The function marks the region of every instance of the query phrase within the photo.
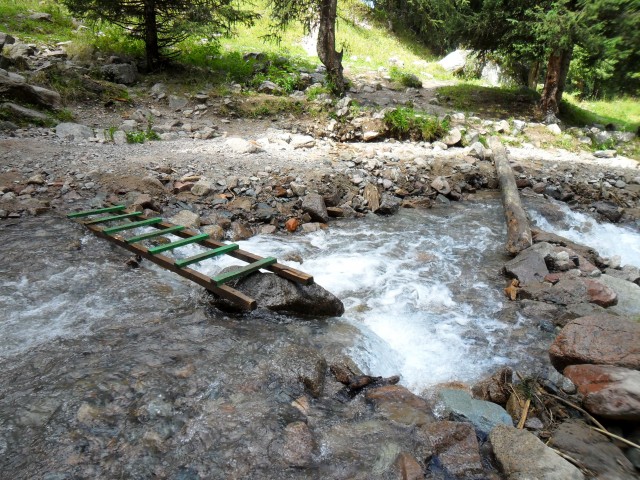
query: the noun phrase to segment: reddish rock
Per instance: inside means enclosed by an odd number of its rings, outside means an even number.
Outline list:
[[[396,460],[396,465],[400,471],[401,476],[402,480],[424,480],[424,473],[423,469],[413,456],[404,452],[399,454]]]
[[[176,181],[173,185],[173,193],[175,194],[190,191],[193,187],[195,184],[195,182],[186,182]]]
[[[387,418],[403,425],[424,425],[430,423],[434,420],[431,410],[426,400],[414,394],[404,387],[399,385],[389,385],[369,390],[365,397],[367,401],[374,404],[377,411]]]
[[[465,478],[482,473],[483,469],[475,429],[471,423],[448,421],[440,421],[423,426],[420,430],[426,437],[425,442],[428,446],[431,454],[438,457],[439,462],[449,475],[455,478]]]
[[[576,386],[579,392],[584,396],[583,405],[590,413],[608,418],[638,421],[640,420],[640,371],[619,367],[604,365],[573,365],[565,368],[564,373]]]
[[[544,281],[550,283],[554,285],[559,282],[561,277],[559,274],[555,273],[549,273],[544,277]]]
[[[610,288],[594,280],[586,279],[582,279],[587,287],[587,294],[589,298],[589,302],[599,305],[605,308],[617,304],[617,293]]]
[[[273,192],[274,196],[279,198],[286,197],[287,195],[287,191],[284,187],[280,186],[276,186],[275,188],[274,186]]]
[[[285,224],[285,226],[286,230],[292,233],[294,232],[298,229],[299,225],[299,220],[295,218],[290,218]]]
[[[284,432],[285,436],[283,451],[283,455],[285,460],[289,465],[297,467],[303,467],[309,464],[311,460],[314,442],[312,434],[307,425],[303,422],[294,422],[287,425]]]
[[[635,369],[640,369],[640,324],[624,317],[607,314],[599,314],[575,319],[567,324],[556,338],[549,350],[550,359],[555,368],[562,372],[567,366],[577,364],[597,364],[618,366]]]

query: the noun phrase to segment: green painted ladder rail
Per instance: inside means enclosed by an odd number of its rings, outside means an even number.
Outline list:
[[[175,225],[164,221],[159,217],[147,217],[140,212],[128,211],[123,204],[98,209],[69,213],[68,218],[77,220],[97,236],[105,239],[193,282],[247,310],[253,310],[258,306],[255,300],[225,284],[231,281],[261,269],[267,269],[282,277],[303,285],[311,285],[314,281],[311,275],[278,263],[275,257],[261,257],[241,249],[237,244],[226,244],[210,239],[208,234],[203,234],[180,225]],[[228,255],[246,262],[246,266],[210,277],[187,266],[221,255]],[[162,254],[189,244],[197,244],[210,249],[183,259],[174,259]],[[180,240],[149,248],[144,247],[141,242],[169,234],[179,236]],[[126,238],[119,233],[141,227],[153,227],[154,231]],[[104,225],[122,220],[131,220],[111,226]],[[101,215],[114,213],[117,215]]]

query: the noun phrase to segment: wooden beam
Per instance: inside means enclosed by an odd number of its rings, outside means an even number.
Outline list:
[[[508,253],[514,256],[532,245],[532,236],[528,219],[521,203],[520,197],[513,172],[510,166],[506,151],[504,147],[496,137],[489,138],[489,145],[493,152],[495,166],[501,190],[502,199],[507,226],[507,236],[506,249]]]

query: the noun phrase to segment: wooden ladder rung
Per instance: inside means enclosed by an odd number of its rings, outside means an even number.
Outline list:
[[[239,245],[235,244],[230,244],[215,249],[209,250],[199,254],[189,257],[185,259],[175,261],[175,265],[179,267],[183,267],[189,265],[200,262],[207,259],[227,253],[227,252],[239,249]]]
[[[161,223],[164,220],[160,217],[152,218],[126,224],[116,226],[102,230],[102,232],[106,234],[110,234],[140,227]]]
[[[79,218],[98,214],[114,212],[123,210],[126,208],[125,205],[117,205],[115,206],[102,208],[93,210],[89,210],[71,213],[66,215],[69,218]]]
[[[175,249],[189,244],[198,242],[209,238],[209,234],[204,233],[203,234],[195,235],[191,237],[180,240],[167,244],[162,245],[148,249],[148,253],[155,254],[160,253],[169,250]]]
[[[235,270],[221,274],[211,278],[211,280],[216,286],[220,286],[227,282],[246,275],[273,264],[277,262],[276,257],[267,257]]]
[[[135,243],[154,238],[176,232],[186,229],[184,228],[186,227],[177,225],[167,228],[163,229],[159,229],[153,232],[146,233],[144,234],[126,239],[126,243],[130,244]]]
[[[124,219],[143,215],[141,212],[134,212],[132,213],[128,213],[120,215],[104,217],[89,220],[82,223],[85,225],[90,225]]]

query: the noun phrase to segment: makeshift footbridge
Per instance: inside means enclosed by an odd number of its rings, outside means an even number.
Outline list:
[[[135,211],[128,211],[124,205],[116,205],[104,208],[70,213],[66,217],[76,220],[88,228],[92,233],[134,253],[166,269],[192,281],[247,310],[254,310],[257,306],[256,301],[239,291],[225,284],[231,281],[262,269],[268,270],[284,278],[302,285],[314,284],[313,276],[279,263],[275,257],[261,257],[241,249],[234,243],[225,244],[211,239],[208,234],[195,231],[182,226],[166,222],[161,217],[149,217]],[[210,277],[189,267],[200,262],[221,255],[228,255],[248,263],[240,268]],[[163,254],[164,253],[191,244],[197,244],[209,249],[185,259],[175,259]],[[150,247],[143,246],[143,242],[158,239],[169,234],[181,237],[176,241],[163,243]],[[141,227],[154,227],[154,231],[126,237],[130,232]]]

